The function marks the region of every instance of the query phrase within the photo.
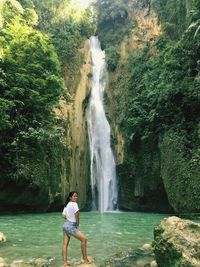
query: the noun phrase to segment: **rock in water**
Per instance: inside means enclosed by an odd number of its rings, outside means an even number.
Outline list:
[[[2,258],[0,256],[0,267],[6,267],[7,265],[6,261]]]
[[[153,261],[150,263],[150,267],[158,267],[158,266],[156,262],[157,261]]]
[[[142,248],[144,251],[148,251],[151,252],[152,250],[152,249],[151,245],[146,243],[146,244],[143,245]]]
[[[97,267],[97,266],[92,258],[92,257],[89,256],[88,258],[90,262],[89,264],[83,263],[82,261],[74,264],[75,267]]]
[[[0,243],[5,242],[6,242],[6,238],[4,234],[0,232]]]
[[[160,224],[154,228],[154,240],[153,245],[155,256],[157,262],[159,267],[200,267],[200,223],[195,223],[189,220],[184,220],[174,216],[173,216],[166,219],[162,220]]]
[[[83,263],[83,260],[82,260],[75,262],[71,262],[69,263],[69,267],[71,266],[78,267],[97,267],[97,266],[94,260],[91,256],[88,256],[88,259],[90,263],[89,264]]]

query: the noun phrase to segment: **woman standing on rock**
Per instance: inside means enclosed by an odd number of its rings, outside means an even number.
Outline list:
[[[63,226],[63,230],[64,236],[63,241],[62,256],[63,254],[64,267],[67,267],[67,250],[71,235],[72,236],[81,241],[81,249],[83,260],[86,264],[90,263],[87,257],[86,250],[86,239],[85,235],[80,232],[78,228],[79,224],[79,208],[77,202],[78,195],[76,191],[71,191],[68,196],[66,206],[63,210],[62,214],[65,220],[65,222]]]

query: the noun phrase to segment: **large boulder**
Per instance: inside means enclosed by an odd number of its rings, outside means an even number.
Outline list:
[[[189,220],[184,220],[174,216],[168,218],[161,221],[159,225],[155,227],[154,232],[154,240],[153,245],[155,256],[157,262],[159,267],[200,267],[200,224],[193,222]]]

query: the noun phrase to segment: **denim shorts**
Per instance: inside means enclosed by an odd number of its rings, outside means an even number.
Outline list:
[[[68,236],[70,236],[68,237],[72,236],[78,232],[79,230],[75,222],[71,222],[66,220],[64,224],[63,225],[63,233]]]

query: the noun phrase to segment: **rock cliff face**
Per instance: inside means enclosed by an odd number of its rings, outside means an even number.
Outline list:
[[[174,216],[167,219],[162,220],[160,224],[155,228],[154,235],[154,244],[153,242],[155,255],[159,267],[176,267],[174,266],[181,267],[200,267],[200,224],[187,220],[183,220]]]
[[[124,88],[115,88],[114,84],[122,76],[127,74],[123,71],[123,65],[127,65],[127,59],[130,54],[140,52],[147,44],[150,48],[150,52],[153,56],[156,52],[156,39],[161,33],[161,27],[158,22],[158,18],[155,12],[151,10],[148,4],[144,5],[129,2],[129,8],[130,16],[134,22],[135,26],[129,36],[126,36],[119,45],[120,57],[120,63],[117,65],[122,67],[118,67],[115,72],[109,73],[109,86],[107,87],[108,107],[108,111],[112,127],[112,137],[117,167],[117,173],[119,185],[119,207],[122,209],[147,211],[151,210],[164,211],[168,209],[168,203],[160,174],[159,157],[159,150],[156,143],[152,140],[141,142],[138,146],[137,137],[133,136],[127,137],[120,124],[120,119],[116,110],[125,110],[126,102]],[[127,148],[127,142],[132,143],[131,147]],[[120,107],[118,107],[119,103],[118,104],[120,98]]]
[[[199,70],[190,75],[190,70],[197,65],[198,55],[183,59],[185,55],[178,52],[187,50],[190,55],[198,51],[191,41],[197,30],[196,18],[191,19],[190,11],[195,10],[199,11],[199,6],[186,0],[180,2],[174,1],[136,1],[127,1],[129,6],[128,17],[132,24],[133,29],[129,28],[124,39],[116,45],[116,39],[121,40],[121,32],[116,28],[116,35],[108,28],[106,38],[101,37],[107,46],[107,59],[109,70],[109,85],[107,90],[109,117],[112,125],[113,143],[117,166],[117,173],[119,184],[119,207],[123,209],[147,211],[151,210],[165,212],[199,212],[200,207],[199,188],[199,172],[200,168],[199,159],[199,109],[197,104],[197,112],[194,108],[190,113],[184,103],[188,102],[187,106],[196,107],[190,96],[190,89],[199,77]],[[184,79],[191,80],[186,87],[180,78],[181,72]],[[199,103],[198,94],[194,93],[194,103]],[[129,25],[128,19],[123,21],[125,26]],[[174,66],[166,67],[174,61]],[[171,106],[171,118],[168,117]],[[115,55],[116,46],[119,53]],[[113,34],[108,40],[109,33]],[[173,14],[173,18],[167,14]]]
[[[129,1],[129,7],[132,11],[131,13],[132,19],[137,25],[132,31],[130,35],[125,37],[119,46],[120,56],[120,62],[121,64],[125,63],[129,54],[138,50],[142,49],[147,44],[151,46],[152,52],[155,51],[155,41],[157,37],[161,32],[161,28],[158,23],[158,19],[154,11],[150,12],[149,7],[143,6],[145,7],[137,7],[133,8],[131,3]],[[125,141],[118,125],[118,119],[114,117],[114,113],[116,102],[114,101],[116,96],[124,92],[117,92],[114,90],[109,90],[109,85],[106,92],[109,100],[109,105],[108,109],[112,126],[112,130],[114,142],[114,148],[116,157],[116,161],[117,165],[123,163],[124,159],[124,141]],[[115,78],[115,74],[109,73],[109,79],[111,82]]]
[[[125,37],[120,46],[120,50],[121,60],[124,61],[127,59],[128,54],[142,48],[147,44],[151,46],[152,52],[155,52],[155,43],[156,39],[161,33],[161,27],[158,22],[158,18],[156,14],[152,9],[151,11],[149,6],[136,7],[138,6],[133,7],[129,4],[132,11],[131,13],[132,20],[135,21],[136,26],[128,37]]]
[[[68,157],[62,160],[62,167],[63,171],[61,175],[62,177],[61,181],[61,185],[63,204],[69,192],[75,190],[79,193],[79,205],[82,209],[87,206],[87,201],[89,201],[89,185],[90,181],[89,166],[89,148],[87,134],[87,129],[85,115],[85,106],[84,104],[89,94],[90,87],[89,82],[88,75],[90,71],[90,59],[89,42],[87,41],[84,46],[82,53],[83,53],[83,64],[80,70],[80,80],[78,86],[74,92],[73,96],[68,96],[72,99],[68,102],[61,100],[60,105],[56,112],[57,117],[64,121],[65,136],[64,141],[69,152]]]

